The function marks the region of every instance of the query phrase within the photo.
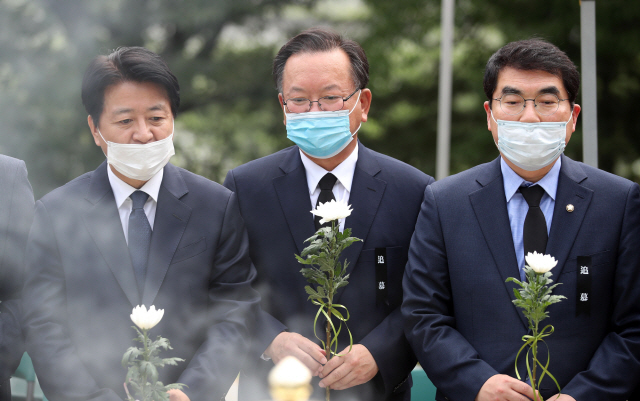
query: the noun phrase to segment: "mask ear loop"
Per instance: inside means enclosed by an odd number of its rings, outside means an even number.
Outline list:
[[[498,124],[497,121],[494,116],[493,113],[492,109],[490,108],[491,117],[495,123],[497,127]],[[495,145],[498,149],[498,150],[500,149],[497,142],[494,139],[494,143]],[[498,136],[498,140],[499,142],[499,138]]]
[[[350,116],[357,106],[362,90],[360,88],[358,96],[356,100],[356,103],[349,113]],[[351,134],[351,138],[353,138],[359,130],[361,127],[362,123],[360,123],[357,129]]]
[[[359,92],[358,96],[356,100],[356,102],[354,106],[349,113],[349,115],[354,111],[357,106],[362,90],[361,88],[359,91]]]
[[[108,146],[109,142],[110,141],[107,141],[102,135],[99,129],[99,128],[96,127],[96,129],[98,133],[103,140]]]
[[[490,109],[491,117],[496,124],[498,124],[497,121],[494,116],[491,107]]]
[[[107,145],[107,149],[109,148],[110,142],[105,139],[104,138],[101,133],[99,129],[99,128],[96,127],[96,129],[98,133],[102,139]],[[108,154],[103,150],[101,146],[100,145],[101,150],[107,159],[108,162]]]
[[[569,119],[567,120],[566,124],[568,124],[571,120],[572,122],[573,116],[573,108],[572,108]]]

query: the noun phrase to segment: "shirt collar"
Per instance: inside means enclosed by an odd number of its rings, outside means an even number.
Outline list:
[[[120,208],[123,204],[130,196],[134,191],[138,190],[128,184],[114,174],[109,164],[107,167],[109,181],[113,192],[117,207]],[[162,169],[157,173],[139,189],[140,190],[146,193],[157,203],[160,186],[163,178],[163,169]]]
[[[505,161],[501,156],[500,161],[506,199],[508,203],[521,186],[526,184],[530,185],[531,183],[525,180],[516,173],[513,170]],[[558,181],[561,164],[561,158],[559,157],[546,175],[536,183],[543,188],[548,195],[555,201],[557,190]]]
[[[335,168],[331,172],[345,188],[349,193],[351,190],[352,182],[356,164],[358,159],[358,142],[349,156]],[[302,162],[305,168],[309,193],[311,195],[316,189],[320,180],[323,176],[329,172],[312,161],[304,152],[300,151]]]

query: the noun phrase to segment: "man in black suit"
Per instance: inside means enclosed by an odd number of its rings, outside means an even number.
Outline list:
[[[10,376],[17,367],[24,351],[24,344],[21,327],[21,307],[20,294],[23,282],[23,266],[28,232],[33,218],[33,208],[34,202],[32,190],[27,177],[27,170],[23,161],[0,155],[0,218],[0,374],[0,401],[11,401]]]
[[[240,399],[264,399],[266,393],[258,387],[266,381],[266,373],[273,363],[288,355],[294,355],[322,379],[319,386],[333,389],[332,399],[367,400],[409,400],[411,382],[408,377],[416,361],[403,334],[399,307],[402,299],[401,282],[409,245],[425,187],[433,181],[431,177],[404,163],[368,149],[358,141],[357,132],[361,124],[367,121],[372,95],[368,88],[368,61],[362,48],[355,42],[324,29],[312,29],[296,36],[283,46],[274,60],[273,70],[288,136],[296,145],[234,169],[228,173],[224,184],[236,193],[250,237],[250,254],[258,272],[264,303],[253,354],[243,369],[240,379]],[[328,361],[313,335],[313,321],[317,308],[308,301],[304,288],[306,284],[294,255],[305,248],[304,241],[317,230],[311,210],[326,196],[352,204],[353,214],[340,221],[340,228],[352,228],[352,235],[363,240],[350,246],[342,255],[349,261],[349,284],[337,292],[334,302],[345,305],[351,314],[348,325],[353,335],[354,347],[348,354],[349,336],[344,328],[339,337],[339,343],[344,352]],[[322,397],[323,390],[316,386],[316,398]]]
[[[131,345],[134,334],[129,316],[133,307],[139,304],[165,309],[163,320],[151,331],[169,339],[174,349],[167,354],[186,359],[177,365],[161,368],[159,379],[165,383],[181,382],[188,386],[182,391],[170,390],[171,400],[217,400],[222,399],[238,373],[250,340],[250,330],[247,324],[259,302],[259,295],[250,287],[256,273],[249,259],[247,235],[234,194],[222,186],[167,163],[174,153],[172,140],[174,121],[179,104],[179,88],[177,80],[159,56],[143,48],[120,48],[107,56],[99,56],[89,65],[83,80],[82,95],[94,141],[108,157],[95,171],[83,175],[47,195],[37,202],[34,221],[28,244],[28,270],[25,288],[25,326],[28,348],[45,395],[52,401],[91,400],[114,401],[123,399],[125,371],[120,364],[123,352]]]

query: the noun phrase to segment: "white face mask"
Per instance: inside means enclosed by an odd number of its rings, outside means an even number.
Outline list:
[[[123,144],[106,141],[98,129],[97,131],[101,137],[107,144],[107,161],[111,165],[120,173],[129,178],[142,181],[147,181],[162,169],[168,162],[175,153],[172,139],[173,133],[165,139],[145,144]]]
[[[565,122],[550,122],[524,123],[516,121],[496,120],[491,110],[491,115],[498,127],[498,141],[497,146],[503,156],[517,166],[527,171],[535,171],[544,168],[556,160],[563,152],[566,145],[566,126],[572,118]]]

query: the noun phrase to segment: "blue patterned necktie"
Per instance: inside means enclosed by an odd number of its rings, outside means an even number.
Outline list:
[[[142,297],[147,266],[151,235],[151,228],[143,207],[148,198],[148,194],[142,191],[135,191],[130,195],[133,205],[131,213],[129,217],[128,236],[128,245],[136,279],[140,296]]]

